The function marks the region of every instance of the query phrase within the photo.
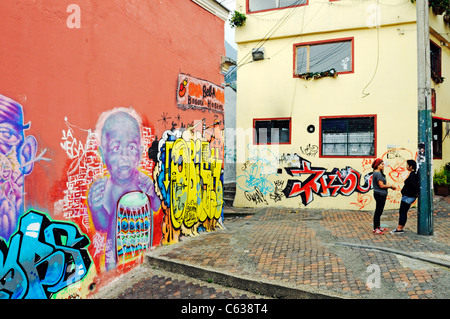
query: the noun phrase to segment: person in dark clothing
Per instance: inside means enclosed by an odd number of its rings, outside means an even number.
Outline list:
[[[408,177],[405,181],[404,185],[401,191],[402,197],[400,206],[399,211],[399,220],[397,228],[390,232],[396,234],[404,233],[403,229],[406,223],[407,219],[407,214],[412,204],[417,199],[419,192],[419,180],[417,172],[417,163],[413,160],[407,160],[406,168],[410,173]]]
[[[373,219],[373,226],[374,224],[373,233],[376,234],[382,234],[387,229],[380,228],[380,222],[381,216],[383,212],[387,197],[388,193],[388,189],[393,189],[394,191],[396,187],[392,184],[387,184],[386,178],[384,174],[384,161],[378,158],[372,163],[372,167],[374,170],[372,177],[373,190],[374,194],[374,198],[376,202],[376,206]]]

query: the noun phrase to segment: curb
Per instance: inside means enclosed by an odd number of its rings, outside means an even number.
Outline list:
[[[202,268],[188,264],[184,264],[162,257],[156,257],[146,254],[146,261],[148,265],[171,272],[188,276],[197,279],[250,292],[278,299],[352,299],[332,292],[315,291],[309,287],[289,287],[269,282],[261,279],[257,280],[248,277],[232,275],[224,272],[220,272],[203,267]]]
[[[422,257],[417,255],[393,249],[383,247],[373,246],[362,245],[347,243],[335,243],[335,245],[356,248],[375,250],[387,252],[399,255],[405,256],[409,258],[419,260],[448,268],[450,268],[450,262],[448,262],[441,260],[433,258]]]

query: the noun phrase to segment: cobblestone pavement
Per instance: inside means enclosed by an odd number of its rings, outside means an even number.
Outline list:
[[[450,198],[435,198],[433,219],[434,223],[434,232],[432,236],[417,235],[417,209],[411,209],[404,234],[398,235],[389,234],[375,235],[371,232],[373,213],[360,211],[289,210],[272,208],[254,209],[230,209],[244,214],[225,215],[225,229],[184,239],[180,243],[168,246],[160,246],[148,253],[148,263],[129,273],[119,280],[121,284],[97,294],[95,298],[138,299],[248,299],[271,298],[322,298],[326,297],[350,299],[448,299],[450,295]],[[382,225],[390,230],[397,225],[398,215],[397,211],[385,211],[381,221]]]
[[[110,284],[95,295],[95,299],[195,299],[234,299],[245,300],[268,298],[267,297],[229,287],[224,287],[216,284],[203,281],[191,277],[152,268],[145,263],[126,274],[117,281]]]
[[[256,210],[255,214],[242,217],[228,218],[225,222],[226,229],[190,238],[175,245],[159,247],[149,253],[150,260],[161,267],[168,267],[172,264],[223,274],[229,275],[247,283],[252,280],[270,285],[274,285],[309,292],[311,298],[327,296],[341,298],[386,299],[446,299],[450,297],[450,238],[450,224],[449,197],[435,198],[433,219],[434,223],[434,232],[432,236],[417,235],[417,209],[411,209],[404,234],[394,235],[388,232],[382,235],[375,235],[371,232],[373,213],[360,211],[328,211],[303,209],[296,211],[284,209],[268,208]],[[398,211],[385,211],[382,217],[382,225],[390,230],[397,226]],[[286,297],[269,291],[272,297],[282,298]]]

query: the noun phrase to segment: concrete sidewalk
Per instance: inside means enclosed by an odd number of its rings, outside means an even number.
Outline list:
[[[294,210],[271,208],[245,209],[225,208],[225,229],[186,238],[179,243],[168,246],[159,246],[147,254],[148,263],[159,268],[210,282],[275,298],[416,299],[449,299],[450,292],[450,198],[436,198],[434,200],[434,234],[430,236],[417,235],[417,209],[411,209],[404,234],[394,235],[388,232],[382,235],[372,235],[372,212],[352,211],[329,211],[302,209]],[[381,220],[382,225],[390,230],[397,225],[398,211],[385,211]]]

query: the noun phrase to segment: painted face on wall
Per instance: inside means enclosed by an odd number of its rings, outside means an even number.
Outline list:
[[[0,236],[7,240],[15,230],[17,226],[17,222],[24,209],[24,179],[26,175],[30,174],[33,168],[36,157],[37,144],[36,140],[32,135],[25,138],[24,131],[29,128],[29,124],[23,125],[23,113],[22,106],[13,100],[0,94]]]
[[[141,141],[139,125],[130,115],[124,112],[117,112],[109,117],[105,122],[102,133],[102,154],[112,180],[116,183],[123,183],[133,178],[138,172],[137,168],[140,162],[141,148]]]

